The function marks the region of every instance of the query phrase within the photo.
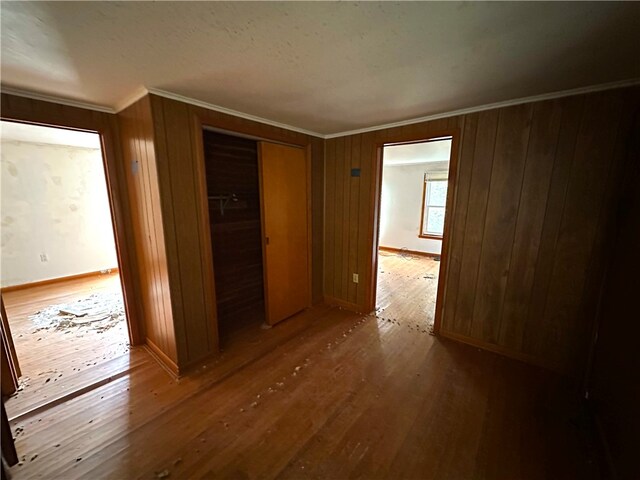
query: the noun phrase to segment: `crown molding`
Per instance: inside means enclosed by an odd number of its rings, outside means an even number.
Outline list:
[[[329,139],[364,133],[456,116],[469,114],[487,110],[564,97],[632,86],[640,84],[640,78],[626,80],[560,91],[510,100],[414,118],[396,122],[335,133],[323,134],[249,114],[159,89],[142,87],[120,103],[114,108],[42,94],[4,86],[0,87],[1,92],[17,96],[113,114],[118,113],[150,93],[163,97],[207,109],[288,130],[324,139]]]
[[[218,112],[253,121],[293,131],[304,134],[321,138],[326,138],[323,134],[286,124],[238,111],[230,109],[213,104],[163,90],[152,88],[147,88],[148,92],[162,97],[178,101]]]
[[[125,99],[117,103],[115,109],[115,113],[119,113],[135,103],[141,99],[149,93],[149,91],[146,87],[142,86],[135,90],[132,94],[128,95]]]
[[[560,91],[494,103],[431,115],[365,128],[323,135],[323,138],[328,139],[364,133],[429,121],[474,113],[492,109],[501,108],[540,101],[555,99],[570,96],[590,93],[618,88],[621,88],[640,84],[640,78],[626,80]]]
[[[10,87],[0,86],[0,92],[25,98],[59,104],[96,111],[106,113],[114,114],[117,112],[112,108],[75,100],[27,91]]]

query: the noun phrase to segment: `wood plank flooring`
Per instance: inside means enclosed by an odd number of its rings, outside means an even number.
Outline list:
[[[121,292],[120,280],[117,273],[113,273],[58,282],[3,294],[8,317],[22,373],[20,381],[21,390],[6,401],[6,408],[10,419],[15,418],[35,408],[40,408],[50,402],[70,394],[77,390],[128,370],[140,361],[141,352],[130,352],[126,322],[121,322],[116,326],[103,332],[84,327],[72,327],[59,331],[54,329],[38,330],[29,317],[42,309],[52,305],[70,303],[98,292]]]
[[[89,393],[13,424],[21,464],[10,469],[15,478],[95,479],[290,478],[533,479],[598,478],[598,469],[591,456],[590,437],[577,420],[579,412],[564,381],[550,372],[421,332],[400,316],[394,321],[384,314],[360,316],[337,308],[319,306],[308,310],[266,331],[255,326],[228,336],[220,355],[179,380],[173,380],[149,357],[124,376]]]
[[[401,319],[419,331],[430,330],[434,322],[435,308],[440,262],[431,257],[399,252],[379,251],[378,263],[377,292],[376,301],[377,311],[385,317]]]

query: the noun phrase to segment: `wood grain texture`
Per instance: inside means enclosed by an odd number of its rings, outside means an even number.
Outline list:
[[[310,306],[310,286],[308,282],[309,263],[308,252],[308,203],[307,162],[305,150],[300,148],[265,142],[259,142],[260,195],[261,199],[264,273],[264,286],[267,324],[273,325]]]
[[[210,478],[375,479],[496,479],[599,478],[599,467],[591,455],[589,432],[572,422],[575,412],[561,378],[550,372],[418,331],[405,321],[391,322],[385,315],[365,317],[319,305],[267,331],[254,327],[225,340],[224,354],[176,382],[149,359],[119,379],[22,422],[14,422],[11,428],[24,427],[16,442],[21,465],[10,469],[14,480],[33,478],[157,478],[166,470],[170,479]],[[402,302],[398,307],[412,309],[413,305]]]
[[[497,109],[346,137],[326,140],[325,295],[366,310],[372,306],[370,296],[375,260],[371,258],[376,232],[376,193],[361,201],[379,185],[376,144],[415,140],[451,128],[459,128],[458,178],[454,194],[454,209],[446,213],[451,225],[450,248],[442,302],[442,333],[579,377],[585,362],[586,347],[594,316],[594,297],[601,272],[607,220],[612,214],[612,193],[615,189],[632,116],[638,109],[638,86]],[[359,144],[361,176],[358,184],[346,183],[345,146],[349,142]],[[360,200],[356,216],[337,207],[354,188]],[[357,252],[343,249],[345,227],[358,242]],[[349,273],[360,273],[360,285],[344,291],[343,283]],[[358,163],[349,156],[348,163]]]
[[[640,179],[640,114],[631,119],[634,125],[629,138],[630,148],[623,168],[618,173],[619,188],[615,200],[616,217],[608,226],[611,235],[607,247],[607,268],[600,279],[601,297],[592,367],[587,385],[595,414],[604,440],[612,478],[629,479],[640,478],[640,467],[637,460],[637,453],[640,448],[640,389],[632,371],[638,363],[637,339],[640,335],[640,324],[637,320],[637,273],[640,268],[640,190],[638,186]]]
[[[212,132],[204,130],[204,149],[210,225],[215,281],[218,325],[220,330],[233,328],[245,310],[264,311],[264,293],[259,181],[257,141]],[[236,195],[236,200],[228,199],[230,195]],[[264,315],[260,315],[258,321],[264,320]]]
[[[115,115],[1,93],[1,101],[0,114],[3,120],[8,120],[57,127],[97,132],[101,135],[102,150],[110,207],[113,221],[115,242],[129,327],[129,334],[132,344],[144,343],[144,332],[143,311],[137,300],[140,295],[140,285],[137,273],[138,261],[136,254],[135,242],[127,181],[127,166],[123,160],[118,120]]]
[[[0,325],[1,371],[1,394],[4,397],[14,394],[18,388],[18,379],[21,374],[21,371],[6,311],[4,303],[4,296],[0,292]],[[4,403],[3,405],[3,415],[4,413]]]
[[[140,292],[139,301],[144,313],[146,342],[150,342],[163,352],[172,364],[168,366],[176,371],[178,361],[167,262],[167,255],[163,225],[165,221],[160,200],[160,190],[150,100],[145,97],[118,114],[118,119],[123,142],[123,152],[126,168],[136,252],[138,260],[138,274],[140,281]]]
[[[203,125],[234,134],[239,134],[302,147],[312,153],[310,170],[312,190],[310,194],[311,214],[311,289],[316,303],[321,298],[323,257],[322,242],[323,225],[322,210],[323,206],[324,144],[320,139],[224,114],[149,94],[137,103],[144,106],[144,120],[150,124],[146,131],[144,147],[153,153],[155,170],[145,192],[153,205],[152,218],[157,219],[151,242],[161,242],[164,250],[153,267],[162,278],[164,309],[171,309],[172,319],[174,353],[161,341],[150,341],[160,351],[174,359],[177,369],[182,372],[218,351],[219,340],[217,319],[213,260],[204,163]],[[166,328],[161,334],[168,335]]]
[[[98,331],[89,327],[72,327],[43,329],[29,317],[53,305],[69,304],[96,294],[121,295],[121,283],[117,273],[70,279],[2,294],[18,359],[21,367],[21,388],[17,394],[5,401],[9,418],[13,419],[65,397],[80,389],[128,369],[130,348],[126,324],[124,320],[103,331]]]

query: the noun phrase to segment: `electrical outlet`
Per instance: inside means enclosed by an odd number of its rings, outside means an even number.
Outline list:
[[[41,253],[40,256],[40,261],[43,263],[48,262],[48,257],[46,253]]]
[[[359,275],[357,273],[353,273],[353,283],[354,283],[358,284],[359,282]]]

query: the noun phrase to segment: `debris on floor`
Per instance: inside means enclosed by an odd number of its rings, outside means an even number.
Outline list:
[[[32,333],[52,329],[58,331],[64,331],[74,327],[87,328],[99,332],[103,332],[112,328],[125,321],[125,315],[123,299],[121,292],[97,292],[75,302],[64,304],[52,305],[37,312],[28,318],[34,323],[35,329]]]

